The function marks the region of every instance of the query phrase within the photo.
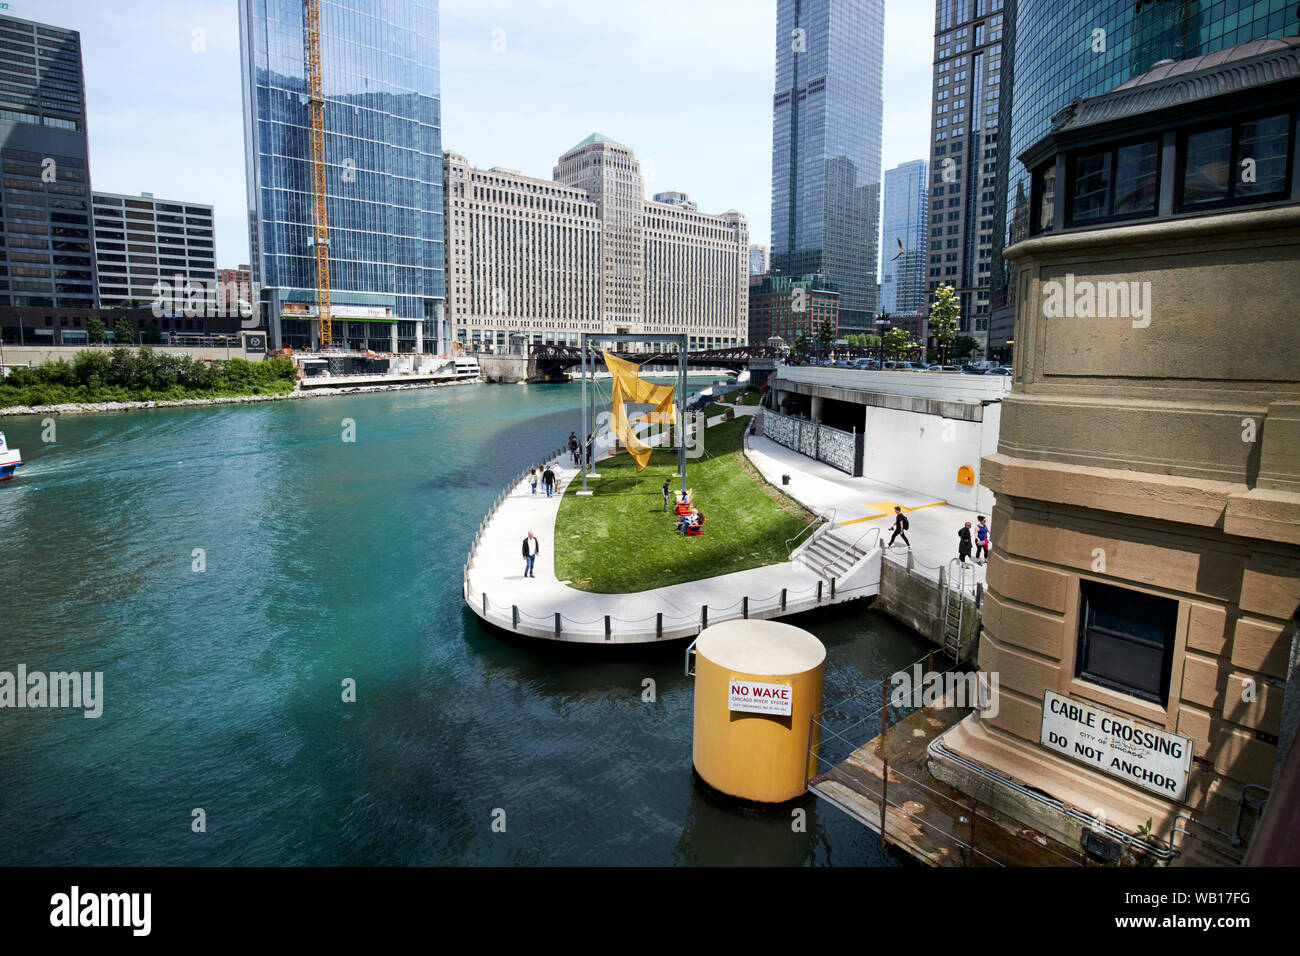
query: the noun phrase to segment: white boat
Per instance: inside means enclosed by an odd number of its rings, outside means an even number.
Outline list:
[[[6,443],[4,434],[0,431],[0,481],[5,481],[12,478],[17,468],[23,464],[19,450],[9,448]]]

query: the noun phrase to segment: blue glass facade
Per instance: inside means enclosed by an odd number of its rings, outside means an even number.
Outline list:
[[[1007,54],[1003,62],[1002,154],[999,158],[1000,242],[1003,248],[1025,238],[1029,221],[1030,175],[1016,157],[1051,130],[1051,116],[1075,98],[1099,95],[1146,71],[1163,59],[1183,60],[1262,38],[1300,35],[1300,6],[1292,0],[1144,0],[1007,0]],[[1004,342],[1009,333],[1014,290],[1010,267],[999,255],[995,256],[994,305],[1008,318],[997,331]]]
[[[793,276],[823,274],[840,289],[840,329],[844,332],[873,331],[879,304],[877,281],[882,120],[883,34],[884,0],[777,0],[776,77],[773,112],[772,273]]]
[[[321,59],[324,105],[326,180],[334,343],[348,347],[406,351],[436,351],[447,347],[443,320],[444,272],[438,6],[436,0],[320,0]],[[313,231],[311,136],[307,112],[302,0],[239,0],[253,281],[260,284],[273,345],[311,346],[315,335],[315,261],[310,243]]]
[[[927,179],[928,164],[923,160],[913,160],[885,172],[881,264],[881,311],[891,314],[911,313],[923,308],[927,302],[926,274],[927,227],[929,206]]]

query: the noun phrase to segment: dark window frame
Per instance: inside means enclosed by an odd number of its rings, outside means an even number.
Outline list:
[[[1096,580],[1080,579],[1079,609],[1074,674],[1075,678],[1141,700],[1167,708],[1169,703],[1173,663],[1177,644],[1177,630],[1180,606],[1176,599]],[[1090,603],[1096,598],[1088,591],[1103,588],[1118,591],[1154,602],[1165,602],[1167,606],[1166,634],[1158,680],[1160,691],[1154,694],[1148,690],[1088,671],[1089,657],[1099,638],[1114,642],[1144,643],[1129,635],[1090,626]]]
[[[1178,128],[1176,132],[1176,144],[1177,159],[1175,172],[1173,206],[1175,214],[1193,214],[1220,209],[1246,207],[1285,200],[1291,196],[1296,158],[1293,154],[1296,141],[1297,109],[1280,107],[1261,110],[1239,117],[1224,117]],[[1242,126],[1280,115],[1286,117],[1288,125],[1284,140],[1286,144],[1285,173],[1282,187],[1277,191],[1241,197],[1236,196],[1238,155]],[[1192,136],[1226,128],[1230,128],[1229,163],[1235,174],[1229,177],[1229,195],[1225,199],[1189,204],[1185,198],[1185,192],[1188,151],[1188,139]]]
[[[1065,203],[1063,225],[1065,229],[1093,227],[1102,224],[1154,218],[1159,215],[1160,199],[1163,184],[1163,133],[1144,132],[1140,135],[1086,147],[1074,148],[1065,154],[1065,189],[1058,181],[1055,201]],[[1114,213],[1119,150],[1148,143],[1154,143],[1156,150],[1156,172],[1153,190],[1153,201],[1150,209],[1118,214]],[[1077,183],[1077,162],[1080,157],[1093,155],[1103,153],[1109,157],[1109,180],[1106,193],[1105,213],[1080,220],[1075,217],[1075,194]]]

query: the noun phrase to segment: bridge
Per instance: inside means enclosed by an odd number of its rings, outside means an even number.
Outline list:
[[[530,343],[525,351],[499,353],[491,352],[472,353],[479,363],[485,379],[490,382],[529,382],[562,381],[567,370],[581,364],[581,348],[573,346],[541,343]],[[698,369],[727,369],[739,373],[755,364],[770,365],[780,360],[788,361],[789,351],[765,345],[745,345],[726,348],[692,351],[687,353],[687,367]],[[885,347],[840,347],[829,351],[825,357],[830,361],[861,357],[871,357],[880,360],[892,359],[918,360],[922,354],[920,347],[904,353],[887,354]],[[675,367],[677,362],[676,351],[646,352],[610,351],[614,355],[640,365],[662,364]]]

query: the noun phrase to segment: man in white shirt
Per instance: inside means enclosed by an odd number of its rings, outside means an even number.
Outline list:
[[[535,577],[534,570],[534,565],[535,559],[540,550],[540,544],[531,529],[522,543],[522,554],[525,560],[525,577]]]

